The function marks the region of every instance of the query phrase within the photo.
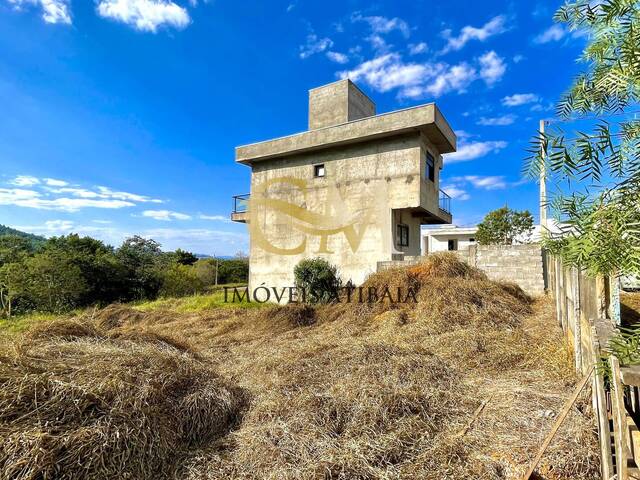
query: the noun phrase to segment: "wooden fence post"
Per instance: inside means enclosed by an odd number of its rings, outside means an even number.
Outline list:
[[[617,480],[628,480],[627,464],[628,450],[629,452],[628,441],[628,431],[624,401],[623,387],[621,380],[619,362],[617,358],[613,355],[609,357],[611,369],[611,397],[615,451]]]

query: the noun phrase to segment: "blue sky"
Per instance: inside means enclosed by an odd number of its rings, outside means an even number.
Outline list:
[[[307,129],[307,90],[348,75],[376,102],[378,113],[435,101],[458,134],[459,152],[447,157],[441,184],[453,197],[454,224],[476,224],[489,210],[505,205],[537,213],[537,184],[521,179],[524,152],[541,119],[553,115],[552,105],[581,67],[576,62],[586,40],[551,21],[559,2],[454,1],[368,2],[351,0],[336,2],[289,1],[119,0],[0,0],[0,223],[48,236],[76,232],[94,236],[116,245],[126,236],[140,234],[158,239],[166,249],[185,248],[200,253],[228,255],[247,248],[246,226],[228,222],[232,195],[248,192],[249,168],[234,163],[234,147]]]

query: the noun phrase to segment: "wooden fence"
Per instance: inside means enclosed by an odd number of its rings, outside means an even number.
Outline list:
[[[563,265],[559,258],[545,255],[546,284],[555,301],[557,319],[574,351],[576,371],[583,375],[590,371],[592,366],[596,366],[592,378],[592,401],[597,424],[601,455],[601,479],[606,480],[621,480],[640,479],[640,433],[637,427],[640,423],[640,367],[621,368],[616,357],[610,357],[608,361],[611,373],[606,380],[601,361],[608,342],[620,324],[618,280],[606,277],[593,278],[586,275],[577,268]]]

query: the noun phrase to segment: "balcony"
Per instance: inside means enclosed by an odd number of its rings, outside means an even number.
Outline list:
[[[444,212],[448,214],[451,214],[451,197],[446,193],[442,190],[440,190],[439,205],[439,209]]]
[[[247,219],[248,211],[248,203],[250,194],[244,194],[242,195],[233,196],[233,209],[231,215],[231,220],[235,222],[246,223]]]

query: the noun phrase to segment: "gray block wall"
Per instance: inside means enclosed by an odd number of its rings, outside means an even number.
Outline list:
[[[487,246],[477,245],[472,246],[467,250],[460,250],[455,252],[461,259],[483,271],[492,280],[517,284],[528,294],[534,296],[544,294],[545,288],[543,251],[539,244],[531,244],[527,245],[513,245],[507,246],[491,245]],[[413,257],[411,260],[383,262],[378,262],[378,271],[403,266],[409,266],[418,262]]]

